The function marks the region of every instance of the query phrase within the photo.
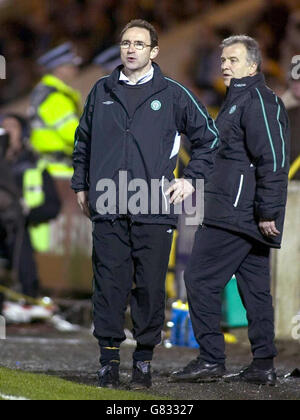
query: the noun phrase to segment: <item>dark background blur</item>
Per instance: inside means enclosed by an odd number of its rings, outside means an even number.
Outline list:
[[[7,64],[7,80],[1,80],[0,104],[5,104],[29,92],[37,82],[40,76],[36,64],[36,59],[49,49],[67,40],[73,41],[79,54],[83,59],[83,66],[89,65],[97,54],[117,42],[120,31],[127,22],[134,18],[144,18],[153,23],[158,30],[161,36],[183,23],[188,25],[190,20],[215,8],[233,2],[228,0],[65,0],[0,0],[0,21],[1,25],[0,42],[0,54],[5,57]],[[287,74],[292,56],[300,52],[300,6],[298,0],[261,0],[262,6],[256,16],[248,19],[243,18],[241,22],[235,20],[223,27],[214,28],[208,27],[199,28],[199,44],[192,61],[187,67],[186,73],[207,106],[218,106],[222,89],[217,76],[219,71],[219,56],[218,45],[224,36],[241,31],[257,38],[263,50],[265,58],[264,68],[269,84],[278,94],[282,94],[287,85]],[[298,7],[299,13],[295,23],[292,18]]]

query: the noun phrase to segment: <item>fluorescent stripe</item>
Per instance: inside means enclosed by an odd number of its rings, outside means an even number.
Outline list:
[[[242,174],[240,178],[240,183],[238,192],[235,203],[234,202],[234,207],[236,208],[239,202],[240,198],[240,197],[242,190],[244,179],[244,175]]]
[[[280,130],[280,134],[282,142],[282,153],[283,159],[282,164],[282,168],[284,168],[285,164],[285,142],[284,142],[282,126],[279,119],[280,115],[281,109],[280,105],[278,101],[278,97],[276,95],[276,101],[278,105],[278,108],[277,119]]]
[[[218,131],[214,123],[214,127],[216,128],[216,132],[211,129],[209,125],[208,118],[205,114],[200,107],[197,102],[186,88],[176,81],[173,80],[167,77],[165,77],[165,79],[172,82],[182,88],[187,94],[195,105],[196,107],[202,115],[205,118],[208,129],[216,136],[216,138],[213,143],[211,147],[212,148],[214,148],[218,141],[219,140],[218,135]]]
[[[66,124],[71,120],[78,120],[78,116],[74,113],[72,112],[52,125],[50,126],[53,128],[58,129],[62,126]]]
[[[262,107],[262,109],[264,117],[266,127],[270,143],[273,155],[274,163],[274,167],[273,172],[276,172],[277,170],[276,154],[275,152],[272,138],[268,121],[264,104],[261,94],[258,88],[256,88],[256,90],[259,96]]]

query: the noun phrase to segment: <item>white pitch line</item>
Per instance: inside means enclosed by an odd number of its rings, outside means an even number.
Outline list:
[[[59,344],[79,345],[85,343],[86,341],[79,339],[59,339],[53,338],[47,339],[49,338],[28,337],[11,337],[7,338],[6,343],[14,343],[19,344],[17,343],[36,344],[47,345],[52,344],[56,344],[61,345]]]
[[[28,401],[30,400],[24,397],[19,397],[7,395],[0,393],[0,398],[4,399],[2,400],[17,401]]]

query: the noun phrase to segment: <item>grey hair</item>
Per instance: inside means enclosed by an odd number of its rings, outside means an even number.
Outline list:
[[[222,49],[233,45],[239,43],[243,44],[246,47],[248,55],[248,60],[249,64],[253,64],[253,63],[257,64],[257,71],[261,73],[262,60],[262,56],[260,48],[258,42],[254,39],[246,35],[234,35],[222,41],[221,46]]]

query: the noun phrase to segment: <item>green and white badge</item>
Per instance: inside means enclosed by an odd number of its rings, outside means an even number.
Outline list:
[[[158,100],[154,100],[151,104],[151,106],[152,110],[157,111],[159,111],[161,109],[162,105],[160,101]]]

